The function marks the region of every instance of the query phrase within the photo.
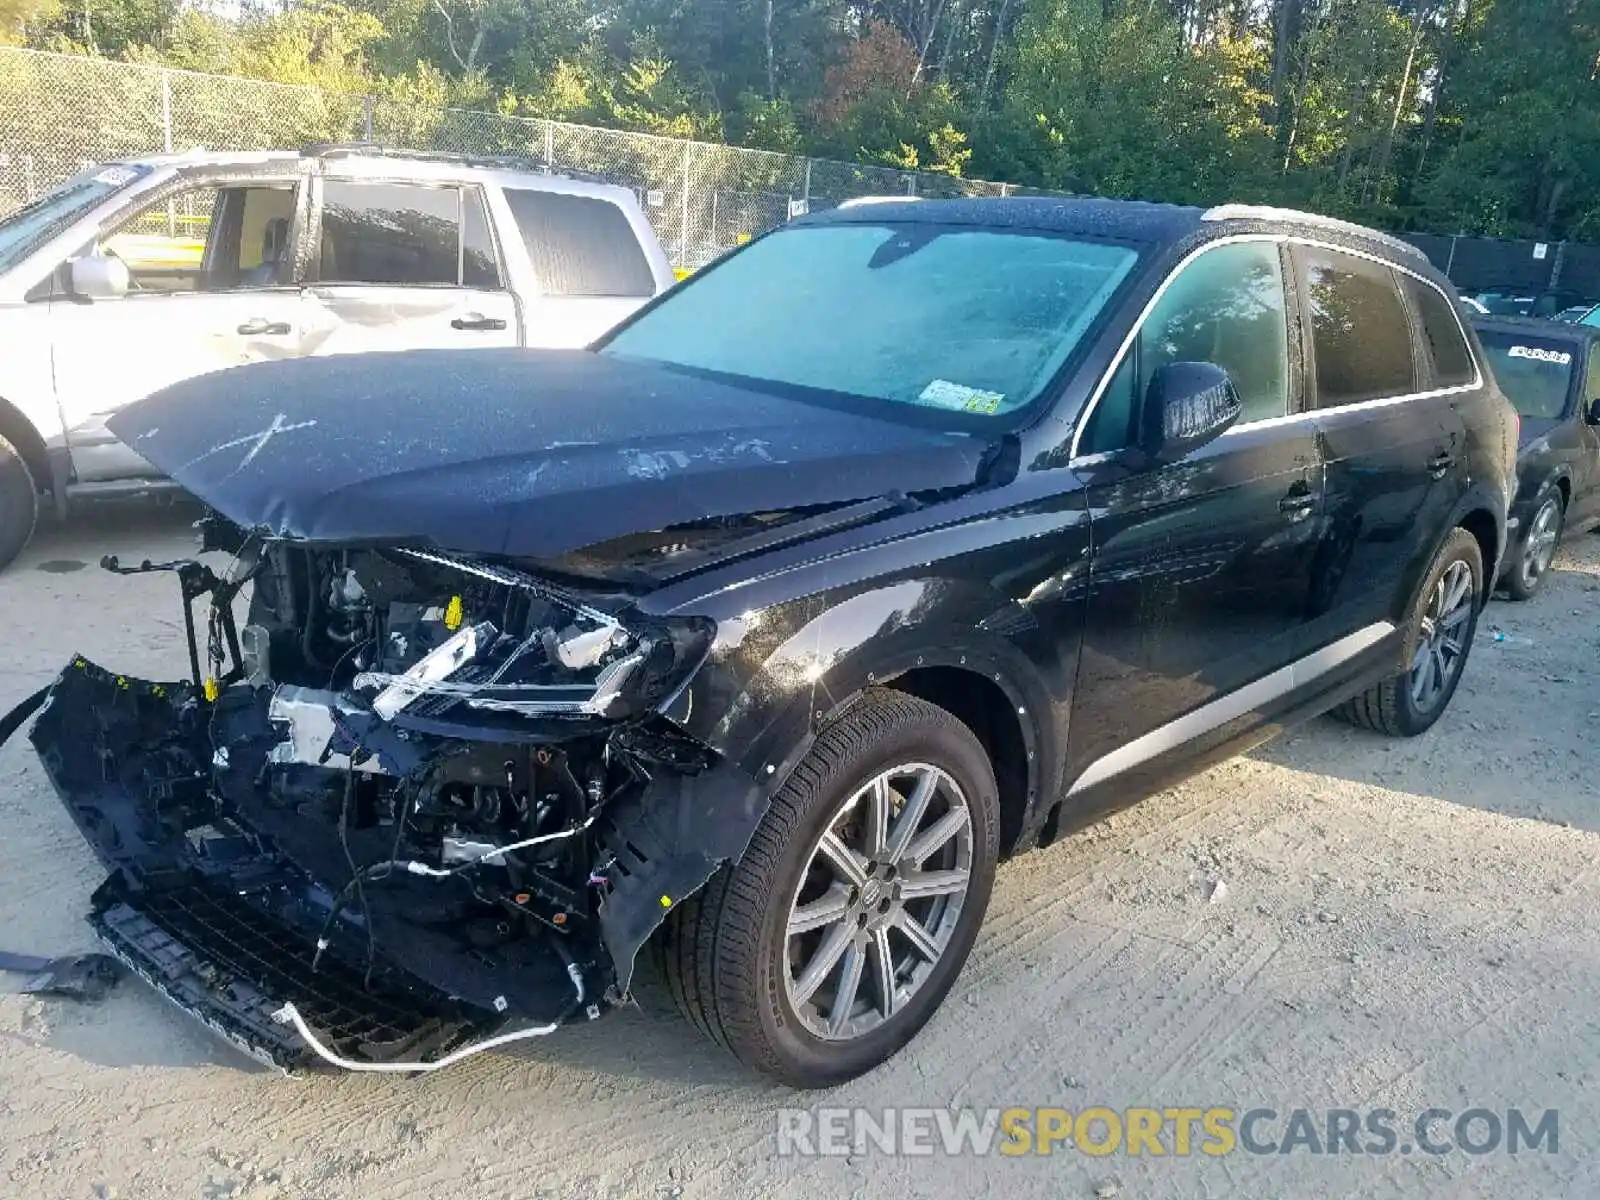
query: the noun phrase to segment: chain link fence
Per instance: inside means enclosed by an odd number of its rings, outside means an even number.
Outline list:
[[[633,189],[675,266],[690,269],[806,210],[826,208],[860,195],[993,196],[1018,191],[1005,184],[795,156],[484,112],[410,105],[379,97],[333,93],[307,87],[16,49],[0,49],[0,217],[46,191],[92,162],[188,149],[235,150],[296,147],[321,142],[372,142],[384,146],[461,153],[525,155],[557,172],[583,172]]]

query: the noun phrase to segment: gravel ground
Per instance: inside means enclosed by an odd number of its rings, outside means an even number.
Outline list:
[[[133,980],[94,1008],[0,993],[0,1194],[23,1197],[631,1197],[798,1196],[1219,1197],[1600,1196],[1599,807],[1593,768],[1600,710],[1600,537],[1582,536],[1565,548],[1545,593],[1530,605],[1493,604],[1451,712],[1429,736],[1396,744],[1323,719],[1001,872],[986,928],[956,990],[924,1033],[888,1067],[826,1096],[797,1097],[753,1078],[665,1012],[627,1011],[510,1054],[485,1056],[423,1080],[325,1076],[291,1081],[254,1067]],[[1004,1107],[1015,1105],[1394,1109],[1404,1122],[1424,1108],[1560,1109],[1559,1154],[1088,1157],[1071,1150],[1030,1158],[779,1157],[775,1110],[794,1104]],[[14,632],[0,702],[9,705],[49,679],[75,650],[121,670],[182,673],[181,621],[171,577],[113,580],[92,565],[112,550],[127,560],[183,553],[189,544],[184,513],[110,508],[44,534],[0,580],[0,612]],[[50,954],[93,947],[81,915],[101,874],[19,737],[0,756],[0,945]]]

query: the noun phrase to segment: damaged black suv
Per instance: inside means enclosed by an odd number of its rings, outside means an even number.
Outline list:
[[[587,352],[423,352],[310,359],[247,367],[183,383],[111,418],[112,431],[206,503],[205,547],[235,553],[220,574],[202,560],[112,569],[176,571],[190,623],[191,679],[148,683],[76,659],[40,698],[32,738],[56,789],[113,875],[94,895],[91,920],[115,952],[157,988],[251,1053],[287,1068],[321,1059],[352,1070],[427,1071],[628,1002],[642,953],[695,1026],[752,1066],[798,1086],[834,1084],[883,1063],[933,1015],[977,938],[998,863],[1327,709],[1392,735],[1424,732],[1449,704],[1503,548],[1516,427],[1444,280],[1409,246],[1349,225],[1282,211],[1016,199],[866,205],[804,219],[762,238],[669,292]]]

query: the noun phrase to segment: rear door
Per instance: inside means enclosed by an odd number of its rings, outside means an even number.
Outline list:
[[[656,294],[656,277],[625,210],[605,197],[509,185],[502,190],[507,214],[525,252],[531,277],[526,306],[526,345],[550,348],[578,348],[588,345]]]
[[[1413,330],[1412,309],[1403,296],[1401,281],[1407,274],[1388,263],[1352,252],[1308,244],[1295,246],[1296,275],[1302,298],[1312,404],[1323,443],[1327,475],[1327,512],[1331,550],[1327,578],[1328,620],[1347,630],[1396,619],[1410,607],[1410,590],[1441,541],[1466,486],[1465,426],[1452,401],[1467,388],[1435,382],[1427,346]]]
[[[1595,419],[1600,416],[1600,352],[1595,341],[1591,341],[1588,346],[1584,383],[1576,419],[1577,433],[1581,448],[1579,461],[1574,465],[1573,493],[1569,520],[1581,525],[1600,518],[1600,428]]]
[[[1316,650],[1308,622],[1322,505],[1323,475],[1314,425],[1299,414],[1282,250],[1273,240],[1214,245],[1181,269],[1157,301],[1082,431],[1073,467],[1087,485],[1093,544],[1084,637],[1073,707],[1067,779],[1076,778],[1075,792],[1119,776],[1142,790],[1168,755],[1190,756],[1258,719],[1293,683],[1282,669]],[[1228,370],[1245,406],[1239,424],[1179,462],[1147,467],[1121,453],[1138,439],[1139,401],[1157,367],[1175,361],[1207,361]],[[1246,689],[1280,672],[1285,686]]]
[[[426,348],[479,348],[518,345],[519,317],[490,224],[480,186],[379,181],[331,177],[313,180],[313,244],[307,299],[305,353],[317,355]]]

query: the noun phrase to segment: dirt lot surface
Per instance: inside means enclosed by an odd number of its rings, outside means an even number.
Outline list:
[[[1600,698],[1600,536],[1569,544],[1545,593],[1531,605],[1492,604],[1452,710],[1430,736],[1398,744],[1322,719],[1252,756],[1227,764],[1062,845],[1003,868],[984,933],[950,1000],[914,1044],[883,1070],[825,1096],[796,1096],[754,1079],[666,1012],[632,1011],[420,1080],[344,1076],[287,1080],[250,1064],[133,980],[95,1008],[0,993],[0,1195],[24,1197],[585,1197],[842,1196],[1173,1197],[1600,1197],[1600,796],[1595,785]],[[796,1105],[1154,1107],[1393,1108],[1404,1123],[1424,1108],[1560,1109],[1560,1153],[1089,1158],[1070,1150],[1025,1159],[779,1158],[775,1110]],[[180,613],[171,576],[115,580],[93,566],[106,551],[131,559],[182,553],[190,546],[184,514],[114,509],[45,533],[0,580],[0,611],[10,632],[0,699],[6,707],[50,679],[74,650],[128,672],[182,673]],[[19,736],[0,756],[0,946],[53,953],[94,948],[81,915],[101,874]]]

